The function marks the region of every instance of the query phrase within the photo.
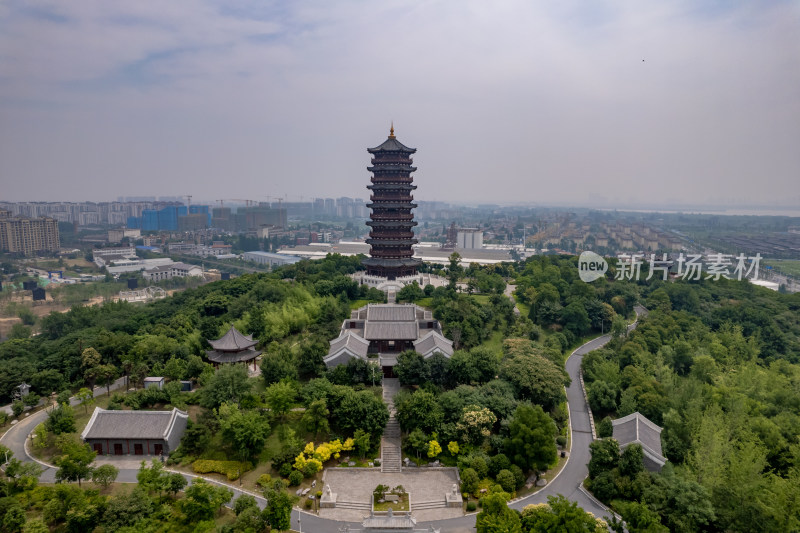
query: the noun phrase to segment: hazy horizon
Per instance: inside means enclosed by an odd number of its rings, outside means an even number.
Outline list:
[[[641,205],[671,207],[800,206],[800,100],[796,89],[800,86],[800,5],[790,1],[731,3],[714,1],[561,3],[483,2],[213,2],[195,1],[116,3],[89,0],[75,3],[10,1],[0,6],[0,201],[113,201],[119,196],[193,196],[193,202],[232,198],[301,200],[316,197],[368,197],[368,148],[382,143],[393,120],[399,141],[416,148],[415,199],[456,203],[524,203],[609,208]]]

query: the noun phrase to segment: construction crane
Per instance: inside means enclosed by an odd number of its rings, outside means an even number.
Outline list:
[[[187,208],[188,210],[191,206],[191,201],[192,195],[185,195],[185,197],[187,200]]]

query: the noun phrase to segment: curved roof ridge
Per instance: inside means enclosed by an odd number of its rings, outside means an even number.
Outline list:
[[[214,340],[208,339],[209,344],[216,350],[221,351],[240,351],[248,349],[256,345],[257,341],[253,340],[251,336],[240,333],[232,324],[230,328],[221,338]]]

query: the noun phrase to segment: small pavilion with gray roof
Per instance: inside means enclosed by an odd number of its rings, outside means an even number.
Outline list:
[[[666,462],[666,458],[662,454],[660,434],[663,429],[639,413],[639,411],[623,417],[612,421],[613,433],[613,438],[618,441],[621,450],[632,444],[639,444],[642,448],[644,455],[644,466],[651,471],[660,471]]]
[[[212,362],[216,368],[221,364],[225,364],[244,363],[246,366],[251,360],[253,363],[253,370],[256,370],[256,358],[263,352],[257,351],[253,348],[257,343],[251,336],[244,335],[238,331],[235,327],[231,326],[224,336],[216,340],[207,340],[214,350],[206,351],[207,359]]]
[[[404,351],[413,349],[427,358],[438,352],[449,358],[453,353],[453,342],[444,337],[439,321],[433,318],[431,311],[414,304],[369,304],[351,312],[351,317],[343,321],[339,337],[331,341],[329,351],[323,362],[330,368],[343,364],[354,358],[365,360],[377,356],[376,362],[381,366],[385,377],[394,377],[392,368],[397,364],[397,356]]]

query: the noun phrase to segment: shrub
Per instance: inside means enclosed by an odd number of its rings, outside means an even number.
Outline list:
[[[476,471],[472,468],[465,468],[461,473],[461,482],[462,480],[461,488],[462,492],[467,493],[473,493],[477,490],[480,479]]]
[[[558,445],[563,447],[567,444],[567,440],[566,437],[562,436],[558,436],[556,439],[557,446]]]
[[[607,438],[613,436],[613,428],[612,421],[610,417],[606,416],[597,424],[597,438]]]
[[[466,507],[467,512],[471,512],[476,511],[477,507],[477,506],[476,502],[472,501],[468,501]]]
[[[509,493],[513,492],[516,486],[516,482],[515,478],[513,474],[510,470],[504,469],[497,474],[496,479],[504,491]]]
[[[193,471],[200,474],[213,473],[217,473],[225,475],[228,480],[232,481],[238,479],[242,473],[252,469],[252,464],[248,462],[209,460],[196,460],[192,465]]]
[[[526,478],[525,474],[521,468],[517,465],[512,464],[510,469],[515,478],[516,488],[520,488],[526,483]]]
[[[284,463],[279,467],[278,472],[280,476],[285,478],[289,476],[289,475],[292,471],[292,467],[290,463]]]
[[[17,400],[12,403],[12,410],[13,414],[15,417],[19,417],[23,412],[25,407],[23,402],[19,400]]]
[[[289,486],[298,486],[303,480],[303,473],[296,470],[292,470],[288,476],[289,482]]]
[[[309,498],[308,497],[305,501],[304,505],[305,509],[311,509],[313,505],[313,501]]]
[[[262,474],[255,483],[262,489],[266,489],[272,483],[272,479],[270,475],[268,474]]]

